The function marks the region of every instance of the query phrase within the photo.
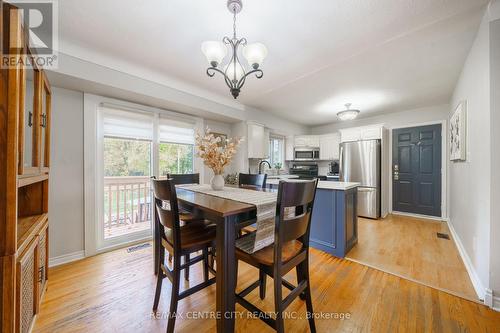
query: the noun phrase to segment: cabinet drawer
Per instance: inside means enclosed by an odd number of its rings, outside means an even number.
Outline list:
[[[21,333],[26,333],[30,331],[36,311],[38,302],[38,255],[37,251],[38,241],[38,237],[35,237],[22,255],[18,258],[16,270],[16,332]]]

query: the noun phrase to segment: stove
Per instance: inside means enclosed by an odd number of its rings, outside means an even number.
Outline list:
[[[299,179],[311,179],[318,178],[318,165],[316,164],[295,164],[290,168],[289,172],[290,174],[299,176]]]

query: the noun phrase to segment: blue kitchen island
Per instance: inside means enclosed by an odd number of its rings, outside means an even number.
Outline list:
[[[360,183],[353,183],[326,181],[319,181],[316,194],[311,224],[310,241],[310,245],[315,248],[326,252],[338,257],[343,258],[357,242],[358,233],[357,224],[357,188]],[[267,186],[271,188],[278,188],[279,179],[271,179],[267,181]]]

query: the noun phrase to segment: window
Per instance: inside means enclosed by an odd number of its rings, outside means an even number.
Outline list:
[[[151,112],[129,111],[101,106],[99,132],[101,133],[100,150],[99,154],[102,158],[99,191],[99,217],[97,235],[97,248],[104,248],[148,237],[151,233],[152,213],[152,200],[150,186],[150,177],[154,175],[162,177],[170,173],[192,173],[194,169],[194,123],[190,123],[166,118]]]
[[[170,173],[178,174],[193,173],[194,147],[194,132],[193,125],[161,117],[159,127],[159,176],[162,177]]]
[[[283,169],[284,165],[284,137],[272,136],[270,137],[269,150],[269,161],[272,167],[275,168],[278,163],[280,165],[280,169]]]
[[[194,146],[188,144],[166,143],[159,143],[159,169],[160,177],[165,176],[169,174],[180,174],[193,173],[193,164]]]

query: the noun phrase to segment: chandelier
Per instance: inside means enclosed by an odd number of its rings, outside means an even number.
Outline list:
[[[241,89],[249,75],[254,74],[260,80],[263,76],[263,71],[259,68],[267,55],[267,48],[261,43],[256,43],[248,44],[246,38],[237,39],[236,34],[236,16],[242,9],[242,0],[227,0],[227,7],[233,15],[233,34],[232,38],[224,37],[222,41],[206,41],[202,43],[201,49],[205,56],[210,66],[206,71],[208,77],[214,77],[215,73],[220,73],[223,77],[234,99],[238,97]],[[242,54],[248,63],[247,69],[241,64],[238,54],[241,46]],[[225,58],[230,49],[231,56],[227,64],[223,64]]]

